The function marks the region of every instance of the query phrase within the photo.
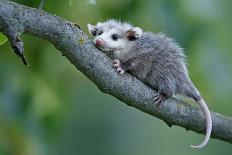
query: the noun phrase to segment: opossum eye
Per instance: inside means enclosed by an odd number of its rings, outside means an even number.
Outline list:
[[[95,36],[97,35],[96,31],[91,31],[91,33],[94,37]]]
[[[112,34],[111,38],[115,41],[117,41],[119,37],[117,34]]]
[[[98,32],[98,35],[104,34],[103,33],[102,29],[101,31]]]

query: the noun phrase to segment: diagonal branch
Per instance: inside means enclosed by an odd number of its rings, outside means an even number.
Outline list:
[[[111,67],[111,60],[100,51],[94,47],[92,43],[84,33],[84,32],[80,30],[78,25],[74,24],[54,15],[45,12],[40,10],[31,8],[4,0],[0,0],[0,30],[9,38],[13,38],[12,34],[16,34],[18,35],[24,33],[42,38],[50,42],[78,69],[97,85],[100,90],[113,96],[124,102],[128,105],[161,119],[170,126],[175,125],[183,127],[188,130],[192,130],[198,133],[203,133],[205,128],[204,117],[199,108],[173,98],[168,99],[160,107],[156,107],[153,102],[153,96],[155,96],[156,92],[140,81],[128,74],[121,76],[116,73]],[[232,118],[228,117],[212,112],[213,126],[212,137],[223,140],[232,144]]]

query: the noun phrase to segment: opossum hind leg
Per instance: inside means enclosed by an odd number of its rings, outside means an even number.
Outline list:
[[[158,107],[168,98],[166,94],[162,93],[158,93],[158,94],[154,96],[154,100],[157,107]]]

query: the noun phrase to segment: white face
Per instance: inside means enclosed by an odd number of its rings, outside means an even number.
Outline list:
[[[89,33],[93,35],[94,37],[94,44],[100,49],[105,52],[125,51],[127,50],[130,42],[135,40],[142,36],[142,31],[140,28],[136,27],[135,28],[128,24],[119,23],[119,22],[111,20],[104,23],[99,23],[95,26],[90,24],[86,25],[88,26]]]

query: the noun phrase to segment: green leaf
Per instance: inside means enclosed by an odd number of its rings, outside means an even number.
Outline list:
[[[0,46],[4,44],[6,41],[7,43],[7,37],[0,32]]]

